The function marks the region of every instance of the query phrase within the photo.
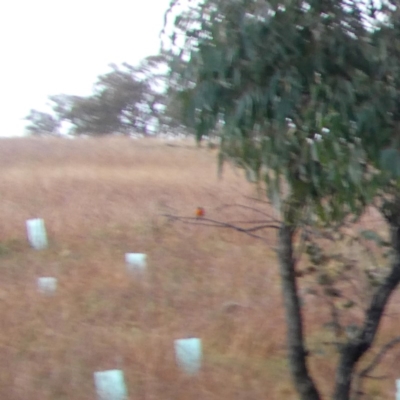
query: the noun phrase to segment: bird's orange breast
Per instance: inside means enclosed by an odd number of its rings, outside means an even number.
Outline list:
[[[197,207],[196,212],[196,216],[199,217],[203,217],[205,214],[205,210],[201,207]]]

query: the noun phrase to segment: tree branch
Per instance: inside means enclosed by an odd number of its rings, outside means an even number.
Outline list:
[[[340,400],[348,398],[351,387],[351,378],[354,367],[358,361],[372,345],[380,322],[390,297],[400,281],[400,236],[397,229],[397,235],[395,248],[397,253],[397,259],[393,264],[390,272],[384,281],[377,289],[372,297],[370,304],[365,314],[364,324],[358,335],[353,339],[348,341],[342,348],[339,362],[336,374],[336,378],[335,391],[333,399]]]
[[[369,375],[380,363],[387,352],[400,343],[400,336],[399,336],[391,340],[381,347],[380,351],[378,352],[368,366],[363,369],[357,374],[355,387],[354,392],[354,400],[358,400],[363,393],[362,385],[363,383],[363,379],[367,378],[378,379],[383,379],[386,377],[373,377]]]
[[[265,216],[269,218],[273,221],[277,223],[281,222],[276,218],[267,213],[264,212],[254,207],[249,206],[245,205],[237,204],[225,204],[215,209],[218,211],[224,208],[231,208],[236,207],[245,209],[253,211]]]
[[[326,296],[325,295],[326,301],[327,301],[330,308],[330,311],[332,320],[332,324],[334,332],[336,339],[340,339],[343,333],[343,327],[341,323],[340,322],[340,316],[337,308],[335,304],[332,300],[332,299]]]
[[[246,234],[251,237],[252,237],[266,241],[266,238],[258,235],[253,234],[252,232],[269,228],[279,229],[279,226],[272,224],[264,224],[254,227],[248,228],[244,228],[233,224],[202,217],[203,218],[189,217],[184,217],[167,214],[163,214],[161,215],[170,219],[170,220],[179,221],[184,223],[188,223],[194,225],[199,225],[211,227],[222,228],[229,228]]]
[[[303,322],[298,293],[297,284],[295,273],[295,261],[293,257],[293,237],[295,232],[293,226],[282,224],[278,236],[278,256],[284,302],[287,330],[288,356],[291,373],[297,390],[301,400],[322,400],[316,387],[315,383],[310,375],[307,364],[307,357],[308,353],[305,348],[304,341]]]

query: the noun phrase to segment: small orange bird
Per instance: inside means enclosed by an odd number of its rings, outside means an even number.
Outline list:
[[[198,217],[199,218],[204,216],[205,215],[205,211],[204,208],[200,207],[197,207],[196,210],[196,217]]]

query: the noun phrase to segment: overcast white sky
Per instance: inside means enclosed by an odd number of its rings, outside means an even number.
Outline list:
[[[164,14],[171,0],[10,0],[1,2],[0,13],[0,136],[13,136],[23,134],[25,122],[22,120],[32,108],[46,111],[46,103],[49,95],[62,93],[81,95],[89,95],[98,75],[108,71],[108,64],[125,62],[135,64],[148,55],[159,53],[159,33],[162,28]]]

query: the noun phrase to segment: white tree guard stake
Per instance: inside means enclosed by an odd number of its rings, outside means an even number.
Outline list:
[[[147,255],[143,253],[126,253],[125,256],[125,260],[127,267],[128,271],[131,273],[142,273],[146,270],[147,264]]]
[[[179,367],[185,372],[190,375],[196,375],[199,371],[201,367],[202,355],[202,346],[201,339],[197,338],[189,338],[185,339],[179,339],[174,342],[176,360]]]
[[[46,248],[48,244],[47,240],[47,236],[43,219],[30,219],[26,221],[27,233],[30,244],[34,249],[40,250]]]
[[[116,370],[99,371],[94,373],[94,378],[97,396],[98,400],[127,400],[128,395],[124,379],[124,375],[122,370]]]
[[[396,400],[400,400],[400,379],[397,379],[396,382]]]
[[[54,294],[57,288],[57,279],[53,277],[42,277],[38,278],[37,283],[38,289],[40,293],[50,295],[50,294]]]

